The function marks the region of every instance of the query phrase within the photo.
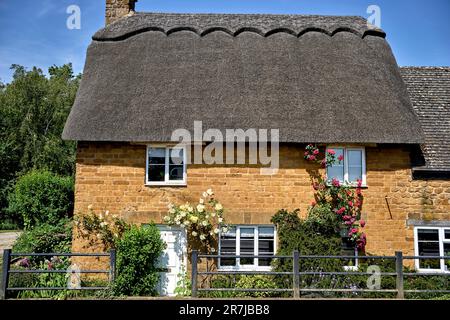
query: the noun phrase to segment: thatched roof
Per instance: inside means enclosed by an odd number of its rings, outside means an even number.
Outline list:
[[[194,121],[203,121],[203,128],[280,129],[280,141],[285,142],[421,143],[423,139],[419,123],[414,113],[402,78],[383,31],[369,26],[363,18],[349,17],[288,15],[154,14],[137,14],[118,21],[97,32],[88,50],[82,82],[63,134],[64,139],[87,141],[169,141],[173,130],[180,128],[192,130]]]
[[[422,168],[415,168],[415,170],[425,170],[450,171],[450,67],[401,67],[401,73],[406,83],[414,109],[422,126],[426,142],[422,145],[422,149],[425,160],[425,166]]]

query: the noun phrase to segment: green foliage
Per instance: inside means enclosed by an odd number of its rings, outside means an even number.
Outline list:
[[[49,77],[45,76],[41,69],[35,68],[29,71],[18,65],[11,66],[14,72],[12,83],[0,86],[0,220],[8,217],[4,209],[7,207],[7,196],[14,184],[16,178],[33,169],[47,170],[62,175],[73,176],[76,143],[71,141],[62,141],[61,136],[65,121],[73,104],[80,80],[80,75],[74,77],[71,64],[60,66],[52,66],[49,70]],[[8,216],[13,219],[18,217]]]
[[[273,278],[274,277],[262,275],[242,275],[239,279],[236,284],[236,289],[277,289],[278,287],[276,283]],[[236,295],[238,297],[249,297],[260,298],[277,296],[278,294],[276,292],[266,291],[247,291],[243,292],[237,292]]]
[[[159,231],[155,225],[140,227],[132,226],[129,230],[125,232],[122,238],[118,240],[116,245],[117,253],[117,267],[118,274],[114,286],[115,295],[143,296],[152,296],[157,295],[157,286],[159,279],[159,275],[157,263],[165,247],[165,243],[161,240]]]
[[[191,281],[186,271],[186,269],[184,265],[183,265],[181,269],[181,271],[178,275],[177,287],[175,289],[175,294],[178,296],[191,296]]]
[[[71,215],[73,204],[73,179],[70,177],[61,177],[46,171],[32,171],[19,178],[12,193],[10,194],[8,212],[18,214],[22,219],[26,228],[29,228],[38,224],[44,223],[55,224]]]
[[[88,241],[88,246],[92,246],[101,243],[104,251],[114,248],[117,240],[122,237],[125,232],[130,229],[130,225],[121,218],[116,215],[110,215],[108,211],[101,213],[98,215],[94,213],[91,206],[89,206],[87,214],[81,214],[81,213],[74,217],[74,222],[77,227],[77,235]]]
[[[17,253],[31,253],[29,252],[41,253],[58,252],[56,253],[71,252],[72,229],[69,220],[65,219],[56,224],[42,224],[37,226],[30,230],[25,231],[19,236],[14,245],[12,251]],[[40,261],[43,259],[39,257],[33,257],[32,261]]]

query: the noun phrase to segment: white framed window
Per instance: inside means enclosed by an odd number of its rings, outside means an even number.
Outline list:
[[[351,271],[357,271],[359,266],[358,251],[358,250],[355,244],[349,237],[346,236],[341,238],[342,242],[341,253],[341,255],[348,256],[354,256],[354,258],[349,260],[346,260],[347,265],[344,266],[344,270]]]
[[[450,227],[415,227],[414,231],[415,247],[415,256],[450,256]],[[415,266],[418,271],[441,272],[450,272],[450,260],[438,259],[415,259]]]
[[[276,228],[272,225],[240,225],[230,227],[228,232],[220,234],[219,251],[219,255],[236,255],[241,256],[250,255],[267,256],[267,258],[221,258],[219,261],[219,269],[224,270],[271,270],[270,266],[272,258],[275,254],[276,250]]]
[[[179,147],[156,145],[148,145],[146,155],[146,176],[145,181],[146,185],[164,186],[165,185],[186,185],[187,181],[186,164],[187,160],[186,147]]]
[[[331,181],[333,178],[338,180],[341,184],[345,184],[356,185],[358,179],[362,181],[362,186],[366,186],[366,164],[365,147],[356,147],[328,146],[327,150],[335,150],[336,159],[343,156],[343,160],[339,163],[338,161],[334,164],[327,167],[327,181]]]

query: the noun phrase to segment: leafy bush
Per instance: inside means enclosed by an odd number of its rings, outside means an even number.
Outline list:
[[[62,219],[70,216],[73,209],[73,179],[70,177],[61,177],[46,171],[32,171],[18,179],[13,191],[8,197],[9,205],[7,211],[10,213],[15,213],[21,215],[25,227],[29,228],[41,223],[46,223],[53,224],[57,223]]]
[[[13,246],[12,251],[22,253],[43,253],[58,252],[56,253],[71,252],[71,247],[72,233],[71,224],[68,219],[65,219],[54,225],[48,224],[42,224],[37,226],[30,230],[25,230],[18,238]],[[32,262],[42,261],[45,257],[33,257]]]
[[[117,267],[118,274],[114,286],[114,292],[118,295],[140,296],[147,295],[157,295],[157,285],[159,280],[158,265],[157,267],[158,260],[165,247],[165,243],[161,240],[159,231],[155,225],[140,227],[132,226],[129,230],[125,232],[122,238],[118,240],[116,245],[117,253]]]
[[[277,289],[278,287],[275,282],[273,277],[262,275],[242,275],[239,279],[236,284],[236,288],[241,289]],[[254,297],[258,298],[278,296],[278,292],[264,291],[246,291],[244,292],[237,292],[236,295],[238,297]]]

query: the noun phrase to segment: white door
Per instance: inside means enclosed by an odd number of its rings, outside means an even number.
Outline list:
[[[159,267],[165,270],[161,274],[159,285],[159,294],[162,296],[174,296],[180,274],[186,270],[187,256],[187,243],[184,229],[160,225],[158,227],[160,231],[162,240],[166,243],[166,247],[159,261]]]

